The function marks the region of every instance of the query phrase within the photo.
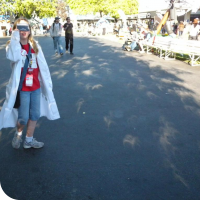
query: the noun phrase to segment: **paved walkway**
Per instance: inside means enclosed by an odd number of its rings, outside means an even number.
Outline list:
[[[200,128],[200,92],[199,87],[200,67],[192,67],[179,61],[164,61],[155,56],[122,51],[120,43],[101,38],[76,36],[74,43],[74,57],[67,53],[62,57],[54,55],[52,39],[48,37],[38,37],[50,68],[54,87],[54,92],[60,112],[61,119],[54,121],[49,121],[44,118],[40,118],[35,134],[37,139],[45,142],[45,148],[38,150],[33,149],[25,150],[21,147],[18,151],[11,147],[11,142],[14,132],[14,128],[4,129],[0,132],[0,179],[3,189],[10,197],[20,200],[53,200],[57,199],[76,200],[181,200],[199,200],[200,194],[200,136],[199,132]],[[5,57],[5,39],[0,39],[0,106],[2,105],[5,95],[5,87],[11,72],[8,62]]]

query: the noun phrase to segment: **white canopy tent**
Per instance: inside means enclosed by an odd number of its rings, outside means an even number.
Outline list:
[[[170,7],[170,0],[139,0],[139,15],[145,15],[149,13],[159,13],[164,14]],[[175,0],[175,4],[176,12],[177,16],[182,16],[188,13],[194,12],[195,13],[197,12],[200,7],[200,0]],[[186,15],[186,16],[185,20],[189,18],[190,17]]]
[[[155,11],[162,11],[166,10],[170,8],[170,0],[139,0],[139,13]],[[192,10],[192,12],[197,12],[200,7],[200,1],[198,0],[176,0],[175,3],[175,7],[179,10],[183,10],[187,11],[187,12]]]

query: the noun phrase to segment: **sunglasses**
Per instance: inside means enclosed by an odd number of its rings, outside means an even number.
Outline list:
[[[17,25],[17,29],[20,31],[30,31],[29,26],[27,25]]]

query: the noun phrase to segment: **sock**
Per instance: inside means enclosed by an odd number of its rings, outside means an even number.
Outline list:
[[[33,138],[34,137],[27,137],[26,135],[26,142],[29,142],[27,143],[32,142]]]
[[[18,136],[22,136],[22,131],[20,132],[16,131],[16,135]]]

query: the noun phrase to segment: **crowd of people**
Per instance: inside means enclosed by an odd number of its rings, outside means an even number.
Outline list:
[[[113,33],[114,25],[114,23],[104,23],[92,22],[88,22],[84,21],[86,22],[82,22],[78,24],[78,28],[77,30],[82,33],[83,36],[99,36],[108,34]]]
[[[130,30],[130,34],[127,36],[128,44],[126,40],[124,46],[123,44],[123,49],[126,50],[128,50],[126,45],[129,45],[129,50],[133,51],[138,49],[138,52],[141,53],[145,53],[143,47],[144,43],[152,43],[153,41],[153,37],[154,35],[152,31],[148,28],[144,28],[141,26],[139,26],[138,29],[131,28]]]
[[[16,131],[13,138],[12,143],[13,148],[19,149],[22,138],[22,132],[27,124],[26,136],[23,144],[24,148],[41,148],[44,146],[44,142],[39,142],[33,138],[35,128],[38,120],[41,116],[45,116],[52,121],[59,118],[59,112],[53,95],[51,78],[48,66],[41,48],[33,38],[33,35],[29,21],[24,18],[19,18],[14,22],[10,41],[7,43],[6,50],[7,58],[11,61],[12,67],[12,73],[6,90],[6,99],[0,113],[0,129],[8,127],[16,127]],[[61,42],[62,31],[65,31],[65,47],[66,51],[73,55],[73,25],[67,16],[66,23],[62,26],[60,22],[60,18],[56,17],[49,30],[51,36],[53,40],[53,44],[56,55],[57,54],[63,55],[63,48]],[[133,23],[126,28],[129,32],[128,38],[131,42],[130,47],[132,51],[138,48],[140,53],[144,53],[144,43],[152,43],[157,31],[152,25],[148,28],[143,26],[142,24]],[[186,24],[181,21],[173,31],[180,37],[187,33],[190,40],[198,40],[200,30],[199,19],[193,19],[195,20],[191,23]],[[100,31],[104,35],[109,30],[109,24],[106,25],[100,24],[87,29],[88,33],[91,33],[96,26]],[[110,26],[112,33],[116,32],[119,34],[121,27],[119,26]]]
[[[177,35],[178,38],[180,38],[192,40],[199,40],[200,42],[200,22],[199,18],[195,18],[193,21],[187,22],[180,21],[179,23],[173,23],[172,27],[171,28],[174,34]],[[162,34],[166,34],[167,32],[166,27],[163,27],[162,30]]]
[[[144,53],[144,50],[143,45],[147,43],[153,43],[153,39],[157,34],[157,27],[155,26],[147,26],[150,28],[145,27],[145,25],[141,23],[135,23],[129,28],[130,32],[126,37],[125,44],[124,42],[123,49],[126,50],[131,51],[136,50],[140,53]],[[192,21],[188,23],[181,21],[177,24],[173,24],[171,27],[171,32],[170,30],[166,30],[165,26],[162,27],[160,34],[164,35],[166,33],[171,37],[179,39],[195,40],[200,41],[200,22],[198,18],[197,18]]]

